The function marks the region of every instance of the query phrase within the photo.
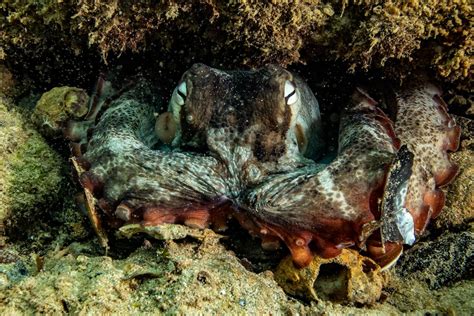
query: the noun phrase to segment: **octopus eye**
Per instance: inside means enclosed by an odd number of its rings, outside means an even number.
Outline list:
[[[187,88],[186,83],[184,80],[178,87],[178,93],[184,98],[186,98],[187,92]]]
[[[187,89],[186,82],[184,81],[177,86],[173,93],[172,98],[172,102],[179,106],[180,106],[184,105],[187,94]]]
[[[286,80],[284,90],[284,94],[285,100],[287,105],[292,105],[298,101],[298,94],[296,93],[296,89],[295,84],[288,80]]]

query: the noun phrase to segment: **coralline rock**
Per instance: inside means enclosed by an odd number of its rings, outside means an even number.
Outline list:
[[[205,229],[205,230],[193,228],[187,226],[174,224],[166,224],[166,223],[159,226],[143,226],[139,224],[130,224],[120,227],[117,232],[118,237],[123,238],[130,238],[134,235],[140,233],[144,233],[155,239],[162,240],[176,240],[183,239],[187,237],[192,237],[201,240],[210,235],[215,236],[216,239],[220,236],[209,229]]]
[[[389,288],[390,292],[383,306],[394,306],[398,311],[391,314],[426,315],[472,315],[474,308],[474,301],[470,298],[474,292],[474,282],[471,280],[461,281],[451,286],[442,288],[436,291],[430,290],[428,286],[422,281],[410,277],[400,278],[393,277]]]
[[[448,233],[441,236],[433,241],[420,242],[410,249],[406,251],[399,261],[396,267],[396,273],[402,277],[411,276],[428,284],[431,289],[438,289],[444,286],[450,285],[458,281],[468,279],[474,277],[474,236],[473,227],[471,230],[458,233]]]
[[[331,61],[344,60],[350,69],[378,69],[402,76],[412,71],[414,67],[434,69],[438,77],[457,84],[462,91],[472,90],[472,52],[474,32],[470,26],[474,19],[472,7],[468,0],[454,1],[410,1],[398,0],[336,1],[258,2],[219,1],[138,3],[101,1],[59,2],[51,0],[41,1],[4,1],[0,6],[0,39],[4,42],[3,55],[8,62],[21,64],[16,55],[27,57],[19,59],[27,61],[33,51],[38,56],[48,56],[51,60],[45,67],[58,67],[62,71],[70,58],[92,50],[106,59],[111,55],[137,51],[158,50],[164,55],[177,55],[181,65],[183,60],[215,58],[220,62],[224,60],[241,64],[261,65],[268,63],[290,64],[318,59]],[[76,77],[79,71],[75,70],[69,74]],[[87,68],[90,64],[86,62],[81,67]],[[59,57],[58,52],[64,53],[64,57]]]
[[[58,193],[60,181],[59,169],[55,169],[59,162],[59,157],[51,151],[38,134],[33,130],[26,127],[20,115],[13,110],[8,110],[6,106],[12,107],[7,98],[1,97],[0,102],[0,220],[4,229],[7,221],[11,221],[12,214],[16,211],[25,211],[33,209],[34,205],[41,204],[49,200]]]
[[[474,291],[474,228],[472,224],[468,230],[456,233],[448,232],[431,241],[420,242],[406,252],[393,271],[388,283],[385,288],[387,299],[384,305],[391,305],[397,308],[401,313],[413,313],[421,315],[431,314],[458,315],[472,315],[474,308],[474,302],[471,298]]]
[[[316,256],[308,267],[301,269],[295,268],[291,258],[287,258],[282,261],[275,272],[275,279],[285,290],[288,294],[312,300],[327,300],[342,303],[350,303],[373,304],[379,299],[382,292],[383,282],[383,277],[379,267],[370,259],[361,255],[356,251],[348,249],[344,249],[338,257],[327,259]]]

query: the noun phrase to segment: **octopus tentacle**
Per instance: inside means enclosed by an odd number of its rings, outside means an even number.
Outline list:
[[[386,172],[396,155],[399,144],[394,132],[392,123],[388,117],[376,107],[376,102],[359,88],[354,94],[352,105],[346,108],[341,122],[338,157],[328,165],[317,165],[272,177],[250,192],[243,204],[260,230],[256,232],[261,235],[262,229],[267,232],[266,236],[271,235],[278,236],[290,249],[295,263],[299,266],[307,265],[315,253],[325,257],[332,257],[340,253],[342,248],[356,245],[363,247],[367,238],[377,226],[373,224],[379,216],[377,200],[381,195],[384,184]]]
[[[404,207],[409,211],[414,221],[414,227],[416,236],[422,234],[431,218],[435,218],[440,212],[444,205],[445,199],[444,193],[438,188],[447,184],[454,178],[458,171],[458,166],[449,160],[448,151],[454,151],[458,149],[461,130],[452,117],[447,112],[447,106],[440,96],[441,92],[437,87],[419,79],[415,79],[395,91],[397,116],[395,127],[396,134],[414,155],[412,173],[407,182],[407,189]]]
[[[88,142],[88,149],[80,158],[80,164],[86,167],[80,176],[81,185],[94,195],[97,206],[117,225],[128,223],[140,223],[144,225],[159,225],[163,223],[183,223],[191,226],[203,228],[212,223],[212,215],[218,209],[220,215],[227,200],[225,194],[230,190],[227,185],[225,168],[214,158],[203,155],[166,150],[151,150],[158,140],[155,138],[153,109],[150,105],[137,101],[130,92],[111,103],[110,109],[104,112],[94,129],[92,137]]]

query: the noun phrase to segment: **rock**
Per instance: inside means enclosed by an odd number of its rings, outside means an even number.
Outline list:
[[[89,96],[84,90],[77,88],[64,86],[62,87],[56,87],[43,94],[37,104],[32,115],[32,119],[42,134],[48,137],[60,136],[64,127],[63,124],[69,120],[79,119],[87,114],[89,107]]]
[[[200,229],[192,228],[187,226],[175,224],[168,224],[166,223],[159,226],[143,226],[139,224],[130,224],[120,227],[117,232],[117,236],[124,238],[130,238],[134,235],[140,233],[144,233],[156,239],[161,240],[172,240],[183,239],[187,237],[192,237],[201,240],[210,236],[219,239],[221,236],[209,229]]]
[[[470,280],[463,281],[456,283],[451,286],[434,291],[429,289],[425,283],[409,277],[405,278],[398,278],[394,277],[391,282],[390,293],[384,306],[396,306],[397,312],[391,314],[428,315],[472,315],[474,310],[474,301],[471,299],[474,292],[474,282]]]
[[[147,65],[155,61],[176,69],[195,60],[213,60],[212,64],[256,66],[271,63],[286,65],[310,62],[314,60],[343,61],[350,70],[383,70],[388,78],[403,77],[415,68],[432,69],[434,73],[466,91],[472,90],[472,7],[469,1],[324,1],[265,2],[255,1],[237,2],[219,1],[179,2],[141,2],[137,3],[100,1],[78,2],[28,1],[4,1],[0,23],[2,27],[2,45],[6,61],[16,64],[42,78],[61,73],[60,80],[53,77],[49,81],[76,80],[100,67],[96,67],[101,54],[106,64],[107,56],[122,55],[128,63],[136,61],[137,50],[157,57],[143,59]],[[135,55],[125,54],[135,51]]]
[[[68,166],[67,161],[51,148],[39,134],[22,117],[7,98],[0,98],[0,247],[5,244],[6,236],[15,239],[28,239],[29,244],[34,244],[35,237],[50,240],[58,235],[57,222],[64,221],[58,225],[68,227],[70,236],[84,235],[84,231],[76,226],[81,222],[81,218],[74,209],[70,200],[69,188],[70,184],[67,178]]]
[[[457,233],[447,233],[432,241],[419,242],[412,248],[406,251],[397,264],[396,269],[397,274],[402,277],[411,277],[426,283],[430,289],[439,289],[445,286],[450,285],[458,281],[468,279],[474,277],[474,233],[471,227],[471,230]]]
[[[8,96],[14,92],[15,88],[15,81],[12,74],[9,69],[2,64],[0,64],[0,94],[2,94]]]
[[[291,295],[313,300],[328,300],[341,303],[350,303],[373,304],[378,300],[381,294],[383,283],[383,278],[379,266],[370,259],[361,255],[356,251],[348,249],[344,249],[340,255],[334,258],[326,259],[316,256],[308,267],[301,269],[295,268],[292,262],[291,258],[284,259],[278,267],[275,276],[276,280],[285,291]]]
[[[199,242],[176,243],[168,240],[164,248],[140,248],[125,259],[119,260],[104,256],[92,256],[81,253],[76,253],[70,248],[48,254],[40,271],[23,278],[21,282],[16,282],[9,273],[5,282],[10,285],[0,292],[0,314],[60,313],[83,314],[148,314],[164,312],[174,314],[282,314],[294,312],[285,294],[272,278],[271,272],[257,274],[247,271],[235,256],[220,245],[214,237],[205,238]],[[0,268],[0,282],[5,277]]]

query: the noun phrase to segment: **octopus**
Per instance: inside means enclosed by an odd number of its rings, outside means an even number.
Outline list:
[[[363,89],[357,87],[341,115],[336,158],[328,159],[324,156],[325,143],[318,101],[308,85],[298,76],[276,65],[269,65],[257,70],[225,71],[195,63],[181,78],[171,96],[167,111],[156,113],[160,105],[157,98],[153,98],[149,83],[143,81],[107,100],[99,100],[106,82],[100,82],[91,106],[84,115],[63,124],[64,133],[71,142],[74,164],[85,192],[85,200],[95,227],[106,227],[113,230],[129,224],[158,227],[166,223],[179,224],[201,229],[225,230],[233,217],[253,236],[259,238],[264,249],[271,250],[286,245],[297,268],[307,266],[315,255],[325,258],[336,257],[345,248],[358,249],[386,269],[394,264],[402,252],[404,244],[412,245],[423,233],[429,221],[439,215],[446,199],[440,187],[450,183],[459,168],[449,160],[448,151],[457,151],[461,130],[448,112],[439,89],[424,78],[416,78],[392,90],[385,107],[386,111]]]

